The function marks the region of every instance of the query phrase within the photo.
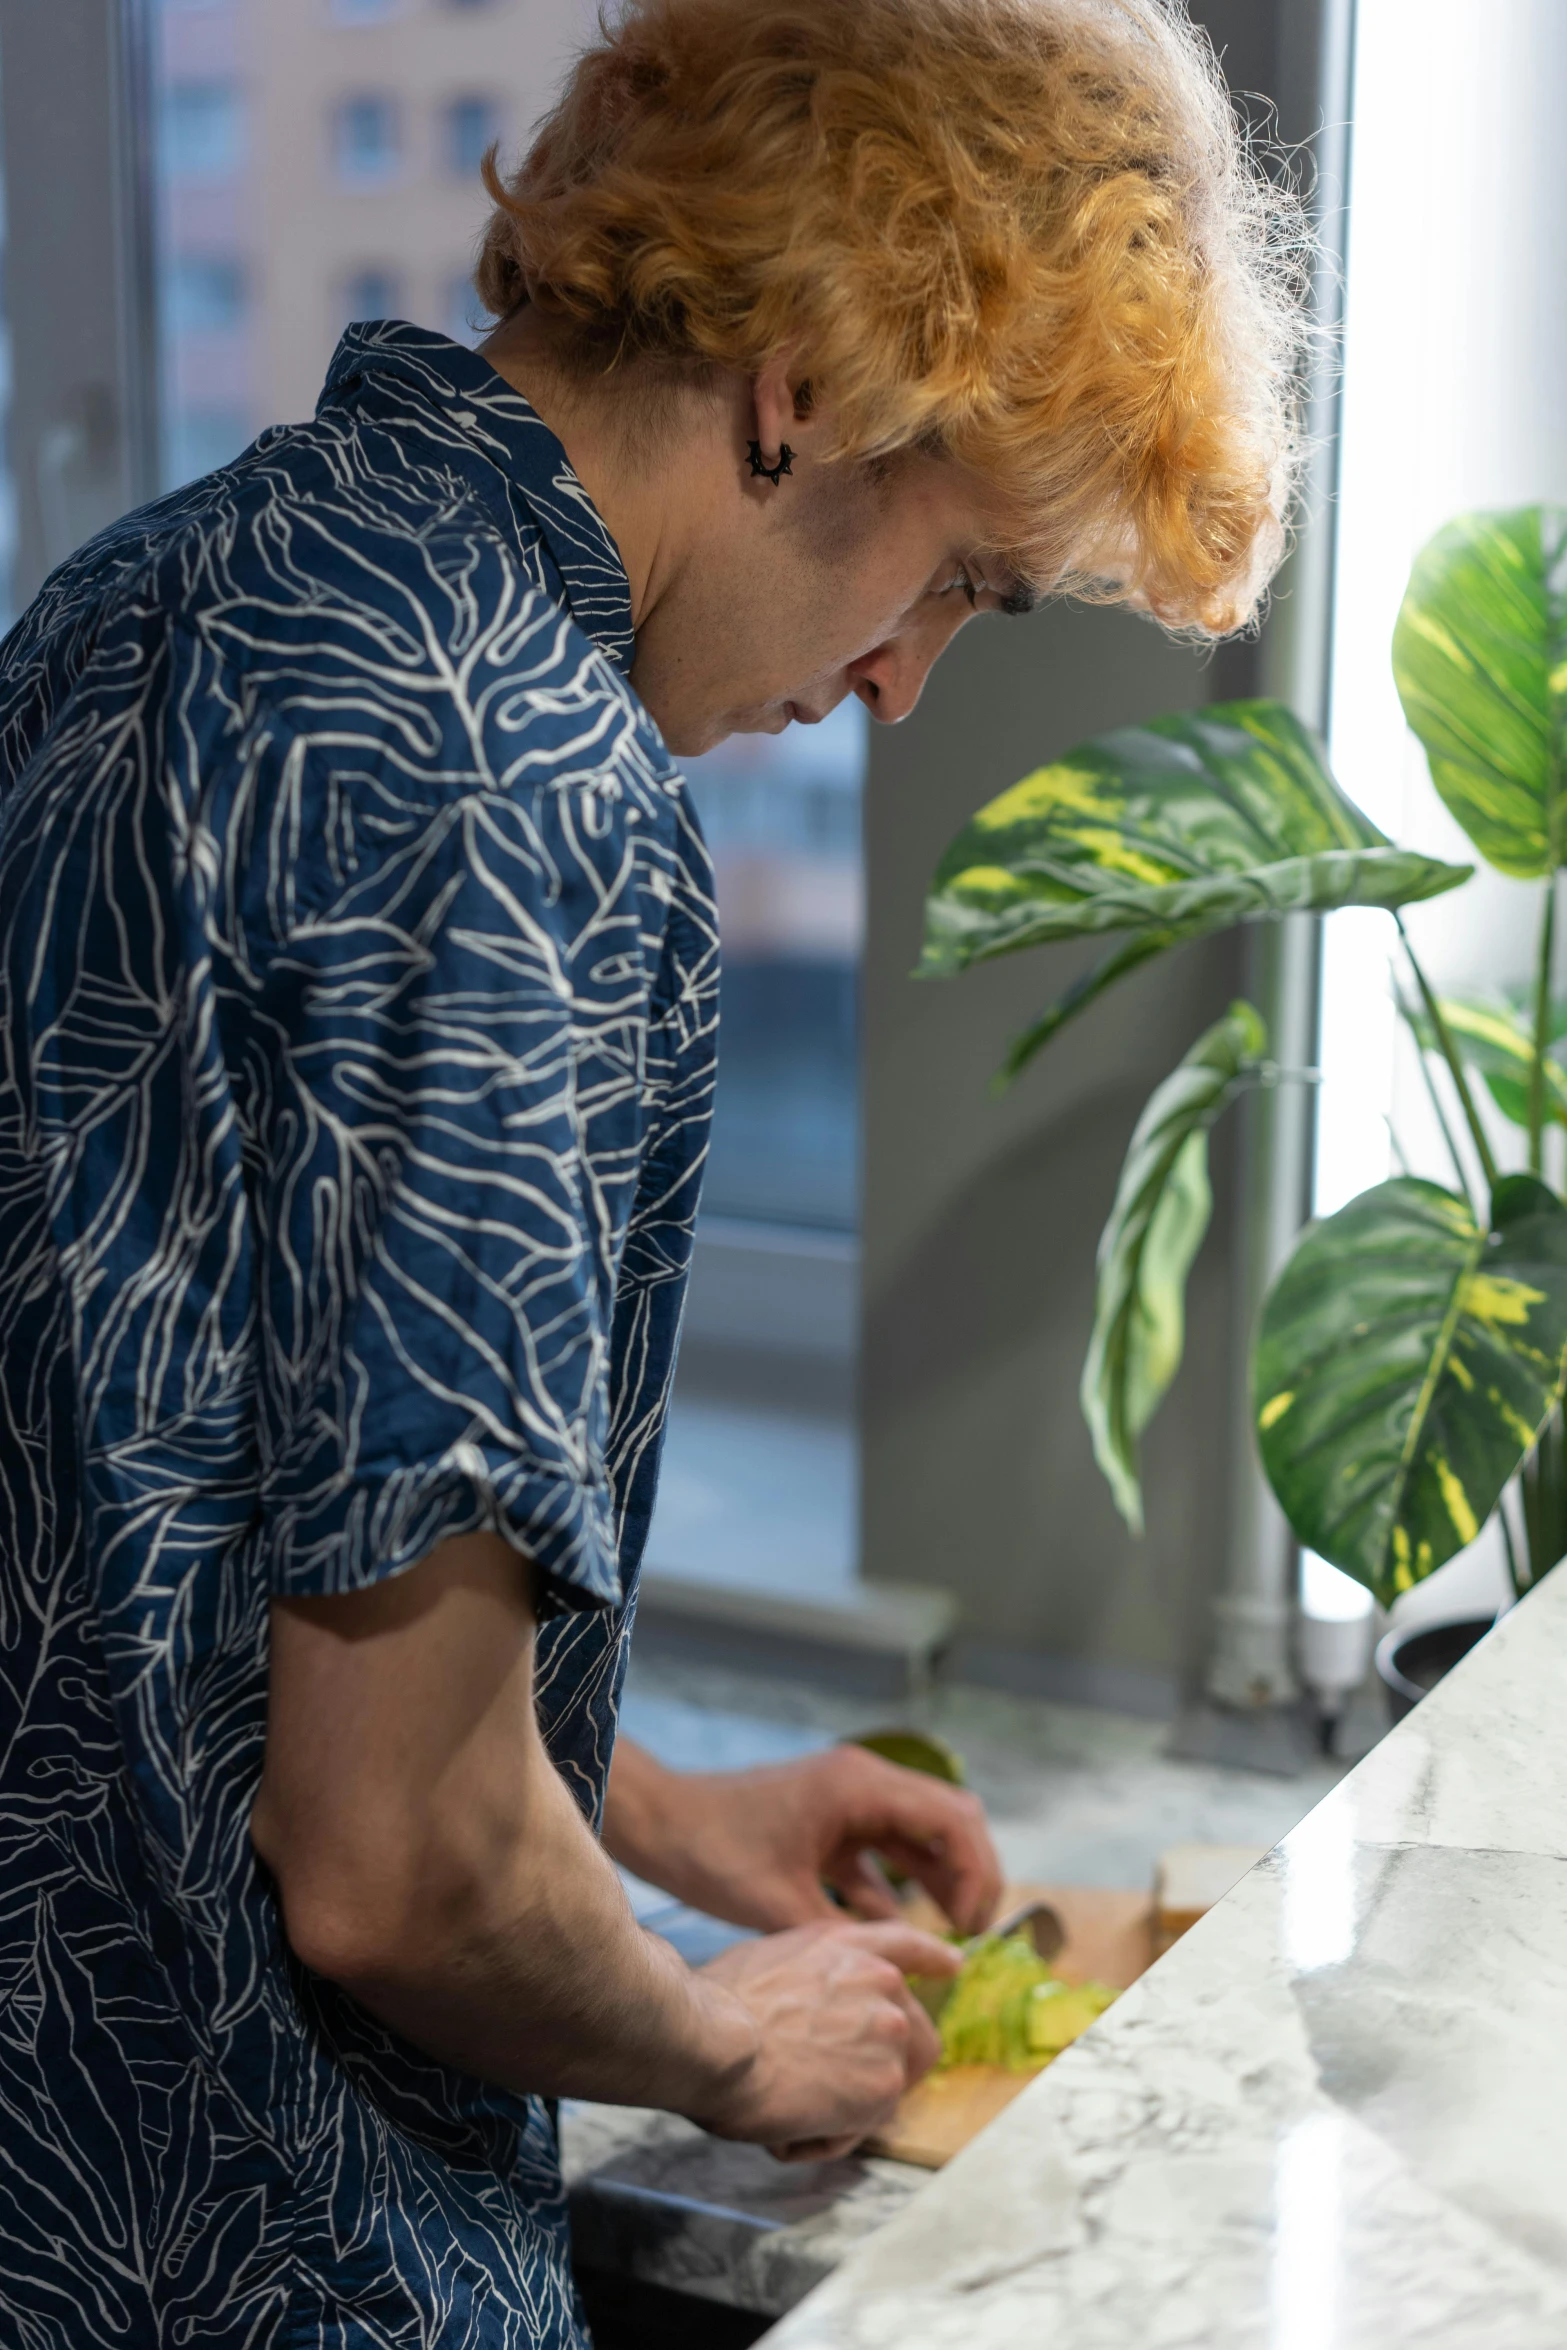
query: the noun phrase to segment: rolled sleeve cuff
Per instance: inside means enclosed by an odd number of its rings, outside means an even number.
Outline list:
[[[545,1612],[614,1606],[622,1595],[608,1483],[583,1484],[550,1469],[464,1439],[430,1461],[391,1468],[379,1476],[369,1469],[305,1496],[263,1496],[264,1546],[269,1589],[278,1598],[345,1594],[409,1570],[447,1538],[482,1531],[495,1532],[534,1563],[544,1579]]]

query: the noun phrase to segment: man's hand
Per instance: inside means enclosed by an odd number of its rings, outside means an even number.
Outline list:
[[[624,1739],[617,1745],[606,1807],[604,1842],[614,1859],[703,1912],[770,1932],[840,1915],[823,1887],[832,1886],[855,1915],[868,1920],[895,1918],[897,1905],[873,1855],[880,1855],[925,1887],[961,1933],[977,1933],[989,1922],[1003,1889],[1001,1871],[978,1799],[933,1777],[902,1768],[858,1747],[842,1746],[800,1761],[737,1773],[681,1774],[668,1771]]]
[[[493,1533],[451,1538],[416,1569],[348,1596],[273,1602],[267,1750],[250,1830],[277,1887],[288,1940],[303,1963],[341,1984],[393,2029],[459,2069],[513,2089],[657,2106],[694,2115],[727,2134],[788,2148],[847,2146],[877,2126],[936,2049],[901,1972],[951,1972],[951,1948],[910,1929],[832,1924],[749,1947],[695,1973],[634,1918],[616,1875],[539,1736],[533,1689],[534,1606],[532,1570]]]
[[[848,1925],[841,1922],[815,1924],[736,1945],[702,1970],[703,1979],[728,1991],[754,2020],[758,2054],[750,2070],[692,2116],[716,2134],[764,2142],[779,2159],[826,2159],[846,2152],[889,2119],[901,2096],[936,2061],[940,2042],[929,2017],[907,1988],[904,1974],[951,1975],[961,1963],[958,1951],[902,1924]],[[823,2099],[823,2081],[833,2083],[831,2098]]]

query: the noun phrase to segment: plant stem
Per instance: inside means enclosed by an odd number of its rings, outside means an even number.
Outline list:
[[[1395,1000],[1398,1011],[1408,1026],[1416,1045],[1418,1064],[1433,1112],[1452,1163],[1457,1184],[1479,1221],[1479,1208],[1473,1198],[1470,1183],[1428,1062],[1428,1047],[1420,1035],[1417,1021],[1400,988],[1395,988]]]
[[[1545,1062],[1550,1041],[1552,976],[1556,899],[1556,876],[1554,870],[1547,879],[1541,925],[1536,977],[1533,1063],[1530,1076],[1528,1137],[1529,1148],[1528,1167],[1532,1175],[1542,1175],[1545,1095]]]
[[[1439,1004],[1414,953],[1401,914],[1395,911],[1394,918],[1409,964],[1417,983],[1441,1051],[1449,1069],[1489,1189],[1494,1190],[1499,1179],[1499,1172],[1470,1090],[1461,1062]]]
[[[1497,1510],[1511,1588],[1515,1599],[1521,1597],[1525,1588],[1521,1581],[1513,1536],[1507,1509],[1506,1489],[1498,1499]]]

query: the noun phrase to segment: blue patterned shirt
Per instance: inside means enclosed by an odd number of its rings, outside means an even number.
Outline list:
[[[480,356],[406,325],[348,334],[311,423],[269,432],[233,465],[113,527],[55,574],[0,652],[0,2338],[41,2350],[563,2345],[579,2341],[551,2112],[431,2061],[293,1958],[247,1832],[264,1750],[269,1596],[346,1593],[413,1565],[446,1535],[493,1527],[540,1563],[546,1596],[536,1681],[546,1744],[591,1819],[601,1806],[685,1280],[713,1083],[718,955],[709,863],[679,774],[630,685],[630,590],[617,551],[552,434]]]

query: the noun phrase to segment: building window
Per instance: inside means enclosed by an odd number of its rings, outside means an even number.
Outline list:
[[[498,106],[486,96],[467,95],[450,101],[444,110],[442,130],[442,149],[445,168],[454,176],[472,178],[478,175],[484,155],[501,136],[503,126]]]
[[[186,254],[173,257],[165,278],[168,327],[176,334],[230,333],[242,325],[246,313],[248,288],[243,264],[234,258]]]
[[[368,264],[352,272],[343,280],[340,292],[340,314],[344,324],[381,320],[401,316],[403,306],[400,277],[390,268]]]
[[[249,420],[241,409],[230,404],[192,405],[175,413],[168,420],[164,453],[164,476],[167,487],[178,487],[233,460],[253,437]]]
[[[221,181],[236,174],[243,157],[243,106],[238,88],[228,81],[184,81],[172,83],[165,95],[161,124],[162,166],[165,179],[171,184]]]
[[[858,1218],[859,1136],[858,983],[863,911],[861,803],[867,727],[864,709],[850,696],[820,726],[790,728],[779,736],[741,735],[687,763],[687,778],[712,853],[725,947],[721,1011],[725,1056],[703,1198],[703,1215],[853,1232]]]
[[[361,94],[343,100],[334,108],[332,118],[332,152],[337,177],[346,185],[361,187],[383,185],[397,177],[402,163],[402,126],[397,102],[389,96]]]
[[[451,276],[444,282],[440,319],[442,329],[452,340],[473,347],[492,331],[495,321],[484,309],[469,272]]]

